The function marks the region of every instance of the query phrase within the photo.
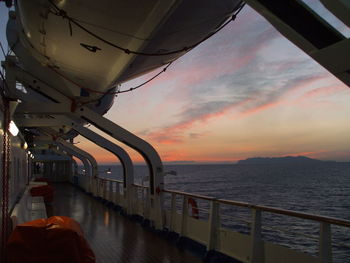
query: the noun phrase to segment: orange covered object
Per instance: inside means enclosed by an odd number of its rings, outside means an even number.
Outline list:
[[[85,239],[80,225],[74,220],[68,217],[60,216],[54,216],[47,219],[40,219],[17,225],[8,240],[6,249],[7,253],[7,263],[95,263],[95,256],[89,245]]]
[[[52,186],[48,185],[43,185],[45,186],[40,186],[32,187],[30,190],[30,194],[33,196],[42,196],[44,197],[44,201],[45,203],[49,203],[53,201],[53,194],[54,190]]]
[[[50,184],[50,182],[48,178],[40,177],[37,178],[33,181],[38,182],[48,182],[46,183]]]

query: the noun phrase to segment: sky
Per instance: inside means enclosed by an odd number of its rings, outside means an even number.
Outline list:
[[[262,17],[246,5],[236,20],[232,22],[220,32],[173,63],[164,74],[138,90],[118,95],[112,108],[105,116],[130,131],[151,143],[159,153],[163,161],[230,162],[252,157],[306,156],[323,160],[350,161],[350,89],[282,36]],[[99,163],[114,163],[118,160],[111,154],[79,136],[75,140],[77,146],[93,154]],[[310,0],[306,2],[346,36],[350,37],[350,30],[328,13],[317,1]],[[121,90],[138,85],[160,70],[154,72],[121,85]],[[3,29],[6,23],[7,9],[0,3],[1,43],[5,43]],[[142,162],[142,156],[125,146],[135,162]],[[104,136],[117,143],[114,139]]]

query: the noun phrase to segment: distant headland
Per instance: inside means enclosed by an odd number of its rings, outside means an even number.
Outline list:
[[[246,158],[248,159],[238,161],[237,164],[308,164],[325,163],[334,162],[332,161],[325,161],[314,159],[308,157],[302,156],[287,156],[283,157],[262,157]]]

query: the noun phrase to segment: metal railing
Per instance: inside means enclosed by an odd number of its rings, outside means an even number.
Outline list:
[[[350,244],[332,242],[332,236],[331,225],[350,228],[350,221],[329,217],[259,205],[242,202],[216,198],[202,195],[172,190],[163,190],[163,195],[170,205],[169,209],[163,209],[164,217],[164,227],[182,236],[190,238],[206,246],[207,251],[214,250],[221,252],[244,262],[260,262],[261,257],[269,257],[269,253],[279,253],[285,257],[284,262],[317,262],[328,263],[332,262],[332,246],[337,245],[350,248]],[[271,226],[262,223],[262,219],[265,214],[272,216],[283,216],[316,222],[319,226],[318,235],[311,235],[297,232],[297,236],[318,240],[317,256],[299,252],[295,250],[284,248],[280,245],[266,241],[263,237],[264,231],[269,230],[288,233],[289,231],[280,226]],[[93,194],[124,208],[129,213],[137,214],[147,219],[151,219],[149,187],[133,183],[131,191],[133,199],[131,203],[127,201],[123,181],[105,178],[90,178],[90,182],[85,185]],[[223,220],[237,220],[244,223],[249,231],[243,234],[223,226]],[[251,214],[251,218],[245,218],[237,214],[232,216],[223,214],[221,208],[226,206],[248,210],[246,214]],[[198,210],[200,214],[199,219],[193,218],[189,210],[189,199],[200,200]],[[227,245],[240,240],[235,246]],[[206,202],[203,208],[201,202]]]
[[[181,234],[186,234],[184,231],[187,222],[184,215],[188,216],[188,199],[191,198],[202,200],[209,202],[209,218],[206,231],[207,231],[207,239],[205,243],[208,251],[211,250],[220,250],[218,239],[218,232],[223,231],[221,224],[221,220],[220,206],[225,205],[250,209],[252,217],[250,222],[245,219],[239,218],[237,219],[248,224],[250,228],[250,239],[251,247],[249,256],[245,258],[241,258],[241,260],[251,262],[258,262],[262,256],[261,253],[263,245],[262,238],[262,231],[265,228],[262,223],[262,213],[269,213],[313,221],[319,223],[319,233],[318,237],[305,234],[305,235],[298,233],[298,235],[318,240],[318,262],[332,262],[332,246],[337,245],[343,247],[350,248],[350,244],[346,244],[332,241],[332,236],[331,225],[333,225],[350,228],[350,221],[331,217],[316,215],[308,213],[294,211],[267,206],[250,204],[250,203],[221,199],[195,194],[172,190],[164,190],[165,193],[171,194],[171,198],[170,229],[174,231],[174,227],[173,223],[176,212],[176,196],[183,196],[181,231]],[[277,226],[271,229],[287,232]]]

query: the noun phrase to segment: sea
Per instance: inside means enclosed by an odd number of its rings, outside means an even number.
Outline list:
[[[261,205],[350,220],[350,163],[334,162],[322,162],[309,164],[187,164],[165,165],[165,189],[175,190],[218,198],[246,202],[257,205]],[[320,224],[309,220],[262,212],[262,238],[267,241],[275,243],[317,256],[318,252],[318,240]],[[224,205],[220,205],[221,226],[243,233],[248,234],[252,215],[250,209]],[[350,228],[332,225],[333,263],[350,263]],[[100,176],[118,179],[122,179],[122,167],[118,165],[100,165],[99,170]],[[147,184],[148,168],[143,165],[135,165],[135,183]],[[209,205],[207,201],[197,200],[201,219],[208,219]],[[165,206],[170,207],[170,195],[165,198]],[[177,200],[177,208],[181,210],[181,200]],[[112,173],[107,173],[108,169]]]

